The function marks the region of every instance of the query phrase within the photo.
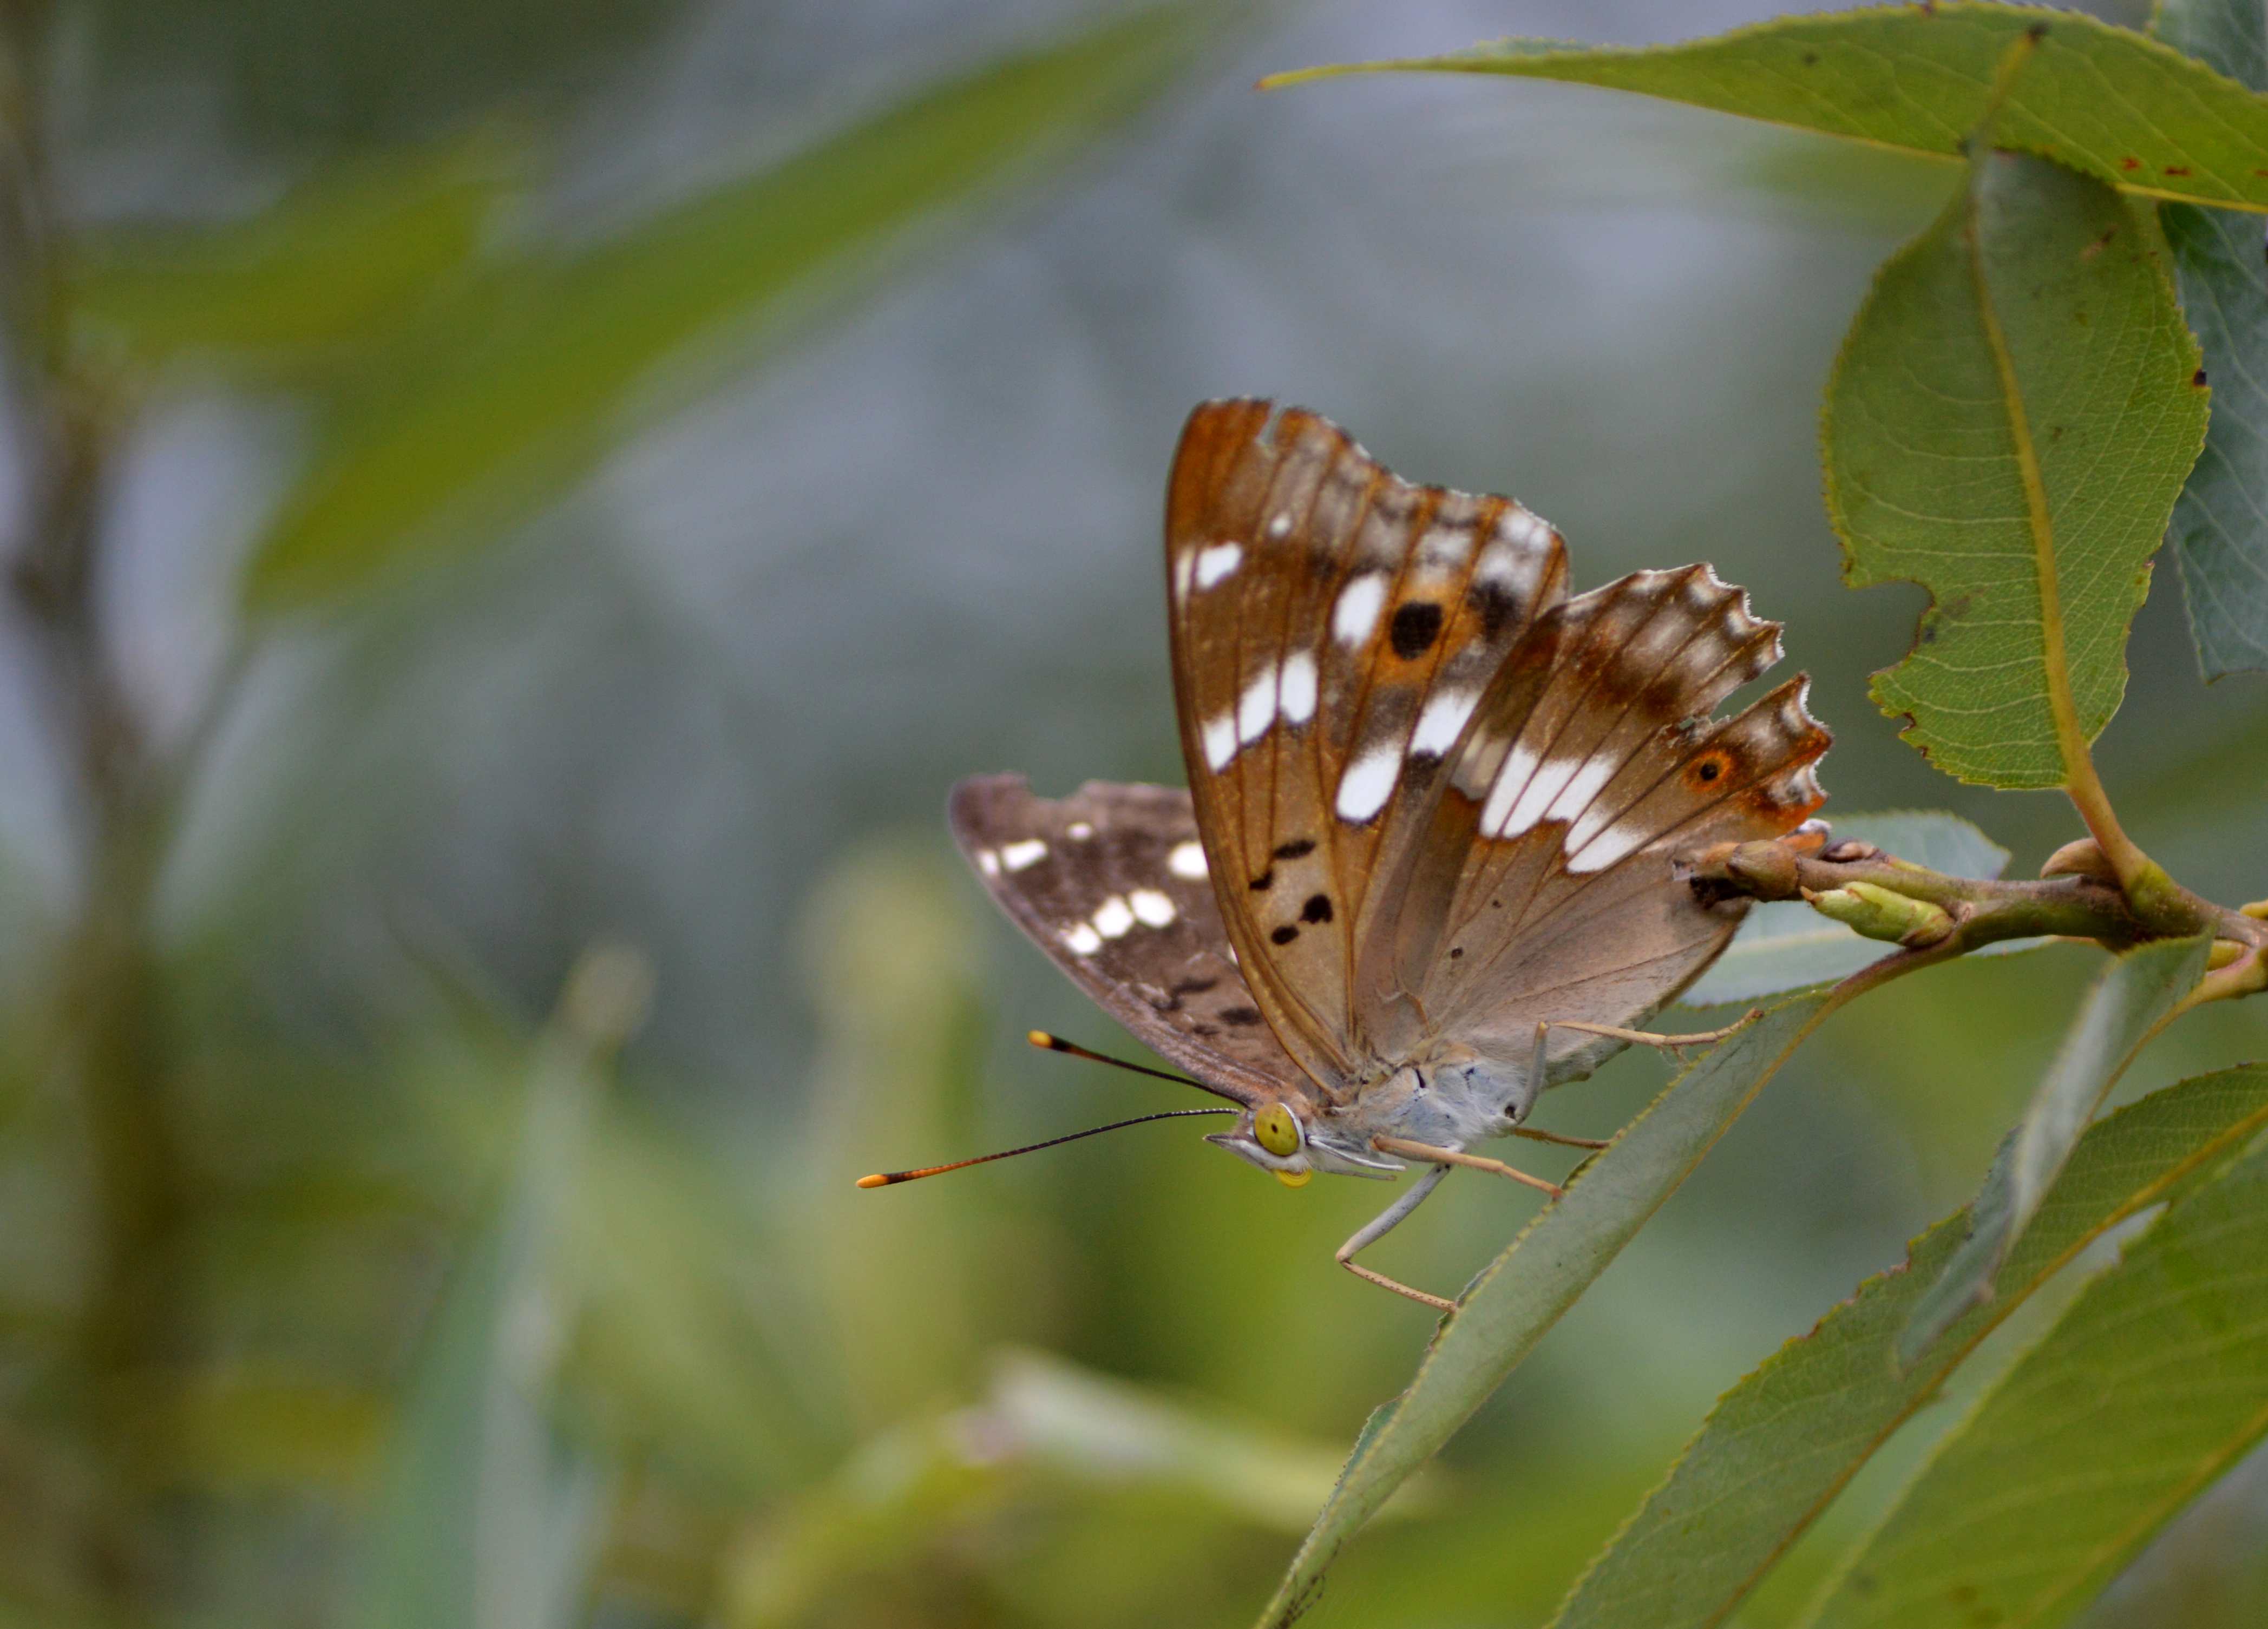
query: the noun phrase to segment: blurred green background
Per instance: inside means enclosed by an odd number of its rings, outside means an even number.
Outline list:
[[[1701,557],[1754,591],[1837,733],[1828,810],[1954,807],[2033,866],[2078,827],[2056,798],[1972,793],[1934,776],[1864,697],[1912,630],[1918,593],[1845,591],[1817,495],[1818,393],[1873,265],[1933,211],[1948,172],[1638,101],[1555,86],[1381,78],[1255,95],[1263,71],[1525,33],[1632,41],[1698,33],[1767,13],[1730,0],[1424,0],[1147,11],[1058,0],[16,1],[6,19],[1,529],[14,568],[0,632],[0,1624],[1209,1626],[1249,1620],[1368,1411],[1407,1379],[1432,1317],[1341,1273],[1329,1251],[1381,1201],[1366,1184],[1284,1190],[1174,1127],[1151,1127],[909,1189],[860,1194],[850,1180],[1183,1103],[1172,1089],[1028,1051],[1032,1024],[1120,1052],[1129,1046],[993,914],[943,839],[945,789],[964,773],[1177,780],[1159,583],[1159,498],[1181,416],[1204,396],[1267,393],[1327,411],[1410,477],[1517,494],[1568,536],[1578,586]],[[2094,965],[2058,949],[1924,974],[1836,1019],[1388,1521],[1349,1552],[1310,1621],[1323,1627],[1535,1624],[1727,1385],[1972,1192]],[[2199,684],[2169,566],[2137,627],[2129,701],[2100,753],[2131,830],[2188,883],[2228,901],[2262,894],[2268,721],[2256,681]],[[2255,1625],[2268,1615],[2268,1462],[2254,1463],[2169,1530],[2098,1611],[2099,1625]],[[1447,1291],[1511,1236],[1527,1198],[1456,1181],[1377,1252],[1383,1270]],[[1950,1398],[1892,1446],[1742,1620],[1778,1623],[1960,1403]],[[2130,1092],[2263,1050],[2258,1004],[2201,1013],[2146,1055]],[[1600,1135],[1659,1089],[1661,1062],[1636,1056],[1545,1104],[1543,1124]]]

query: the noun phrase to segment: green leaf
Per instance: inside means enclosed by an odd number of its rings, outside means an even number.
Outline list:
[[[2205,393],[2194,384],[2198,356],[2176,305],[2151,209],[2051,163],[1998,152],[1975,165],[1970,184],[1929,231],[1886,264],[1845,341],[1829,388],[1824,423],[1827,501],[1853,585],[1911,578],[1933,595],[1914,654],[1875,677],[1874,696],[1887,713],[1911,716],[1904,736],[1943,770],[1961,779],[2008,789],[2058,787],[2116,710],[2124,691],[2125,634],[2147,588],[2149,562],[2205,430]]]
[[[2186,312],[2201,346],[2213,390],[2212,418],[2201,459],[2176,506],[2169,540],[2182,572],[2194,641],[2207,679],[2268,667],[2268,380],[2259,364],[2268,355],[2268,271],[2259,223],[2224,211],[2169,202],[2161,211]],[[2268,88],[2268,20],[2255,0],[2164,0],[2153,24],[2158,37],[2256,90]]]
[[[590,951],[571,973],[556,1018],[533,1055],[515,1166],[492,1217],[475,1236],[428,1332],[402,1413],[357,1618],[370,1629],[549,1629],[578,1621],[584,1582],[603,1535],[608,1471],[593,1455],[555,1430],[551,1416],[556,1375],[582,1302],[569,1246],[600,1075],[595,1062],[635,1026],[648,986],[643,961],[625,951]]]
[[[1889,6],[1780,18],[1691,42],[1643,48],[1603,48],[1550,40],[1510,39],[1444,56],[1338,66],[1273,76],[1263,84],[1275,86],[1336,74],[1399,70],[1490,74],[1571,82],[1629,91],[1931,158],[1955,159],[1984,112],[2002,56],[2028,30],[2045,29],[2040,48],[2010,95],[1994,136],[1999,145],[2053,158],[2138,194],[2268,210],[2268,103],[2199,62],[2145,36],[2074,12],[2000,4],[1951,4]]]
[[[1972,1208],[1970,1234],[1918,1304],[1898,1348],[1901,1363],[1911,1364],[1965,1312],[1992,1299],[1997,1275],[2012,1246],[2023,1233],[2106,1094],[2179,1000],[2194,987],[2205,971],[2208,937],[2146,943],[2117,958],[2098,980],[2051,1068],[2005,1143]]]
[[[1830,993],[1816,992],[1789,1000],[1709,1051],[1568,1181],[1564,1196],[1545,1207],[1475,1280],[1430,1343],[1410,1386],[1367,1423],[1339,1479],[1261,1619],[1263,1629],[1281,1629],[1310,1604],[1338,1552],[1403,1483],[1429,1461],[1521,1361],[1683,1181],[1771,1076],[1834,1005]]]
[[[1698,1007],[1751,1000],[1841,979],[1897,951],[1897,946],[1863,937],[1799,901],[1762,903],[1754,906],[1729,946],[1702,978],[1679,998],[1683,1005]],[[1839,817],[1832,823],[1835,839],[1867,840],[1891,855],[1944,874],[1980,878],[1998,877],[2010,855],[1969,821],[1940,811],[1908,811]],[[2023,939],[1985,947],[1996,954],[2032,948],[2041,942]]]
[[[1985,1623],[2041,1629],[2066,1621],[2115,1575],[2162,1524],[2227,1470],[2268,1431],[2268,1149],[2257,1149],[2175,1202],[2112,1268],[2088,1284],[2058,1321],[1938,1447],[1928,1464],[1808,1620],[1843,1628],[1960,1629]]]
[[[1806,1334],[1792,1339],[1723,1397],[1669,1473],[1572,1590],[1551,1629],[1705,1629],[1722,1623],[1898,1426],[1936,1397],[1950,1374],[2016,1307],[2108,1229],[2162,1200],[2268,1128],[2268,1068],[2251,1066],[2191,1080],[2131,1104],[2088,1129],[2003,1269],[1998,1299],[1965,1314],[1923,1365],[1901,1371],[1892,1350],[1922,1293],[1952,1259],[1967,1230],[1966,1209],[1933,1226],[1911,1246],[1905,1266],[1868,1280]]]
[[[1330,1486],[1338,1459],[1331,1449],[1193,1412],[1160,1394],[1079,1369],[1053,1355],[1013,1351],[1000,1354],[986,1396],[974,1406],[891,1427],[862,1443],[832,1476],[772,1507],[726,1564],[722,1621],[737,1629],[787,1629],[842,1596],[849,1581],[917,1563],[944,1533],[1018,1501],[1059,1504],[1069,1488],[1087,1495],[1136,1489],[1207,1512],[1207,1519],[1298,1532]],[[1387,1514],[1409,1514],[1412,1501],[1396,1500]]]
[[[471,260],[517,166],[513,150],[491,135],[467,142],[327,170],[256,216],[211,226],[114,229],[80,238],[63,271],[62,303],[77,342],[115,348],[145,368],[185,354],[223,353],[269,365],[299,364],[394,329]]]
[[[332,422],[311,467],[282,507],[250,563],[246,592],[255,609],[276,612],[340,594],[400,560],[497,534],[623,436],[632,405],[650,402],[658,363],[686,360],[697,339],[709,362],[723,339],[777,341],[806,334],[813,307],[917,224],[996,191],[1042,160],[1066,158],[1169,84],[1210,20],[1198,8],[1163,5],[1092,30],[1063,45],[1008,58],[909,99],[764,172],[672,209],[580,256],[535,256],[497,269],[371,365],[368,388]]]

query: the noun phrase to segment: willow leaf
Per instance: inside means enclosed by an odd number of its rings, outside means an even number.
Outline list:
[[[1429,1461],[1521,1361],[1668,1198],[1834,1003],[1823,990],[1791,999],[1710,1050],[1567,1183],[1564,1196],[1545,1207],[1475,1280],[1430,1343],[1410,1388],[1373,1415],[1261,1620],[1263,1629],[1288,1625],[1312,1603],[1336,1553],[1403,1484]]]
[[[2014,1244],[2022,1235],[2101,1102],[2155,1030],[2205,972],[2209,940],[2202,937],[2147,943],[2120,957],[2099,978],[2053,1063],[1998,1156],[1972,1208],[1970,1235],[1918,1303],[1898,1352],[1901,1361],[1911,1365],[1968,1310],[1992,1299],[1999,1272]]]
[[[1165,5],[1113,20],[1052,48],[1010,57],[923,92],[762,172],[667,209],[615,238],[578,253],[529,253],[492,269],[369,366],[366,387],[333,415],[313,461],[255,550],[245,589],[254,608],[276,612],[336,598],[398,561],[496,537],[622,438],[628,407],[652,402],[661,363],[688,362],[697,341],[731,354],[730,340],[781,339],[809,320],[813,304],[920,225],[988,196],[1042,162],[1070,157],[1174,81],[1213,21],[1194,7]]]
[[[2045,1629],[2069,1620],[2179,1510],[2228,1469],[2268,1431],[2268,1150],[2256,1149],[2179,1200],[2078,1299],[1949,1435],[1808,1620],[1846,1629],[1963,1629],[1981,1624]]]
[[[2126,632],[2146,591],[2150,561],[2204,435],[2207,407],[2197,350],[2176,306],[2152,209],[2043,159],[1996,151],[1984,156],[1941,218],[1884,266],[1845,342],[1830,385],[1824,422],[1827,499],[1853,585],[1910,578],[1932,594],[1913,654],[1876,677],[1873,693],[1887,713],[1911,716],[1905,737],[1942,769],[1962,780],[2005,788],[2056,788],[2115,712],[2124,690]]]
[[[1665,1479],[1586,1572],[1559,1611],[1551,1629],[1612,1629],[1641,1622],[1654,1629],[1713,1629],[1730,1615],[1897,1427],[1935,1398],[1955,1367],[2021,1303],[2104,1232],[2210,1171],[2268,1126],[2268,1068],[2252,1066],[2183,1082],[2123,1109],[2088,1129],[2003,1269],[1995,1301],[1964,1313],[1924,1365],[1901,1370],[1892,1354],[1924,1290],[1943,1273],[1969,1230],[1967,1209],[1940,1222],[1911,1245],[1904,1266],[1868,1280],[1806,1334],[1793,1339],[1721,1398]]]
[[[2140,194],[2268,211],[2268,100],[2154,39],[2065,10],[1953,1],[1942,4],[1882,6],[1778,18],[1693,41],[1640,48],[1602,48],[1555,40],[1510,39],[1437,57],[1349,64],[1278,75],[1263,83],[1272,86],[1344,73],[1391,70],[1474,73],[1562,81],[1632,92],[1933,158],[1956,159],[1986,108],[2003,55],[2028,31],[2045,30],[2040,48],[2003,109],[1996,138],[2004,146],[2047,157]]]
[[[2184,310],[2199,341],[2213,391],[2212,418],[2203,454],[2176,506],[2169,539],[2183,579],[2192,635],[2206,678],[2268,668],[2268,378],[2261,371],[2268,352],[2268,274],[2260,222],[2229,211],[2169,202],[2161,209],[2161,222],[2174,257]],[[2268,87],[2268,19],[2257,0],[2164,0],[2152,26],[2159,37],[2256,91]]]

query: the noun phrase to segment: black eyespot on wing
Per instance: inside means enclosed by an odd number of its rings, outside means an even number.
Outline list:
[[[1282,843],[1273,850],[1273,858],[1281,861],[1290,861],[1302,858],[1312,853],[1316,846],[1314,840],[1307,837]]]
[[[1301,912],[1301,921],[1310,923],[1328,923],[1333,919],[1333,907],[1329,896],[1318,892],[1307,899]]]
[[[1400,605],[1389,621],[1389,642],[1395,655],[1405,661],[1414,659],[1430,649],[1440,634],[1443,621],[1442,606],[1433,602],[1414,601]]]
[[[1270,935],[1271,943],[1279,945],[1287,944],[1298,937],[1299,930],[1298,926],[1291,924],[1285,924],[1274,929]]]
[[[1170,994],[1177,997],[1183,997],[1204,993],[1211,989],[1219,983],[1218,978],[1207,977],[1183,980],[1170,987]]]
[[[1253,892],[1264,892],[1271,886],[1274,879],[1272,865],[1258,876],[1251,879],[1248,884],[1249,890]]]
[[[1222,1009],[1217,1015],[1221,1021],[1229,1024],[1248,1026],[1260,1023],[1263,1016],[1257,1009],[1248,1005],[1233,1007]]]

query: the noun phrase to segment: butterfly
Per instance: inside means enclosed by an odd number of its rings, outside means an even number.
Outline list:
[[[1584,1075],[1632,1041],[1689,1042],[1638,1028],[1706,969],[1737,929],[1746,902],[1704,898],[1676,872],[1675,855],[1719,842],[1822,833],[1815,767],[1830,737],[1808,713],[1800,675],[1721,721],[1711,709],[1779,660],[1779,633],[1705,564],[1640,572],[1571,597],[1563,539],[1519,503],[1406,482],[1316,414],[1241,399],[1201,404],[1182,433],[1167,493],[1166,570],[1173,678],[1189,789],[1091,781],[1061,800],[1036,796],[1020,775],[965,780],[949,799],[952,833],[995,899],[1065,973],[1142,1042],[1236,1108],[1236,1126],[1207,1140],[1297,1186],[1317,1171],[1388,1179],[1424,1168],[1410,1190],[1336,1252],[1350,1271],[1432,1306],[1453,1306],[1354,1261],[1460,1163],[1553,1187],[1470,1148],[1515,1132],[1573,1142],[1524,1126],[1543,1090]]]

